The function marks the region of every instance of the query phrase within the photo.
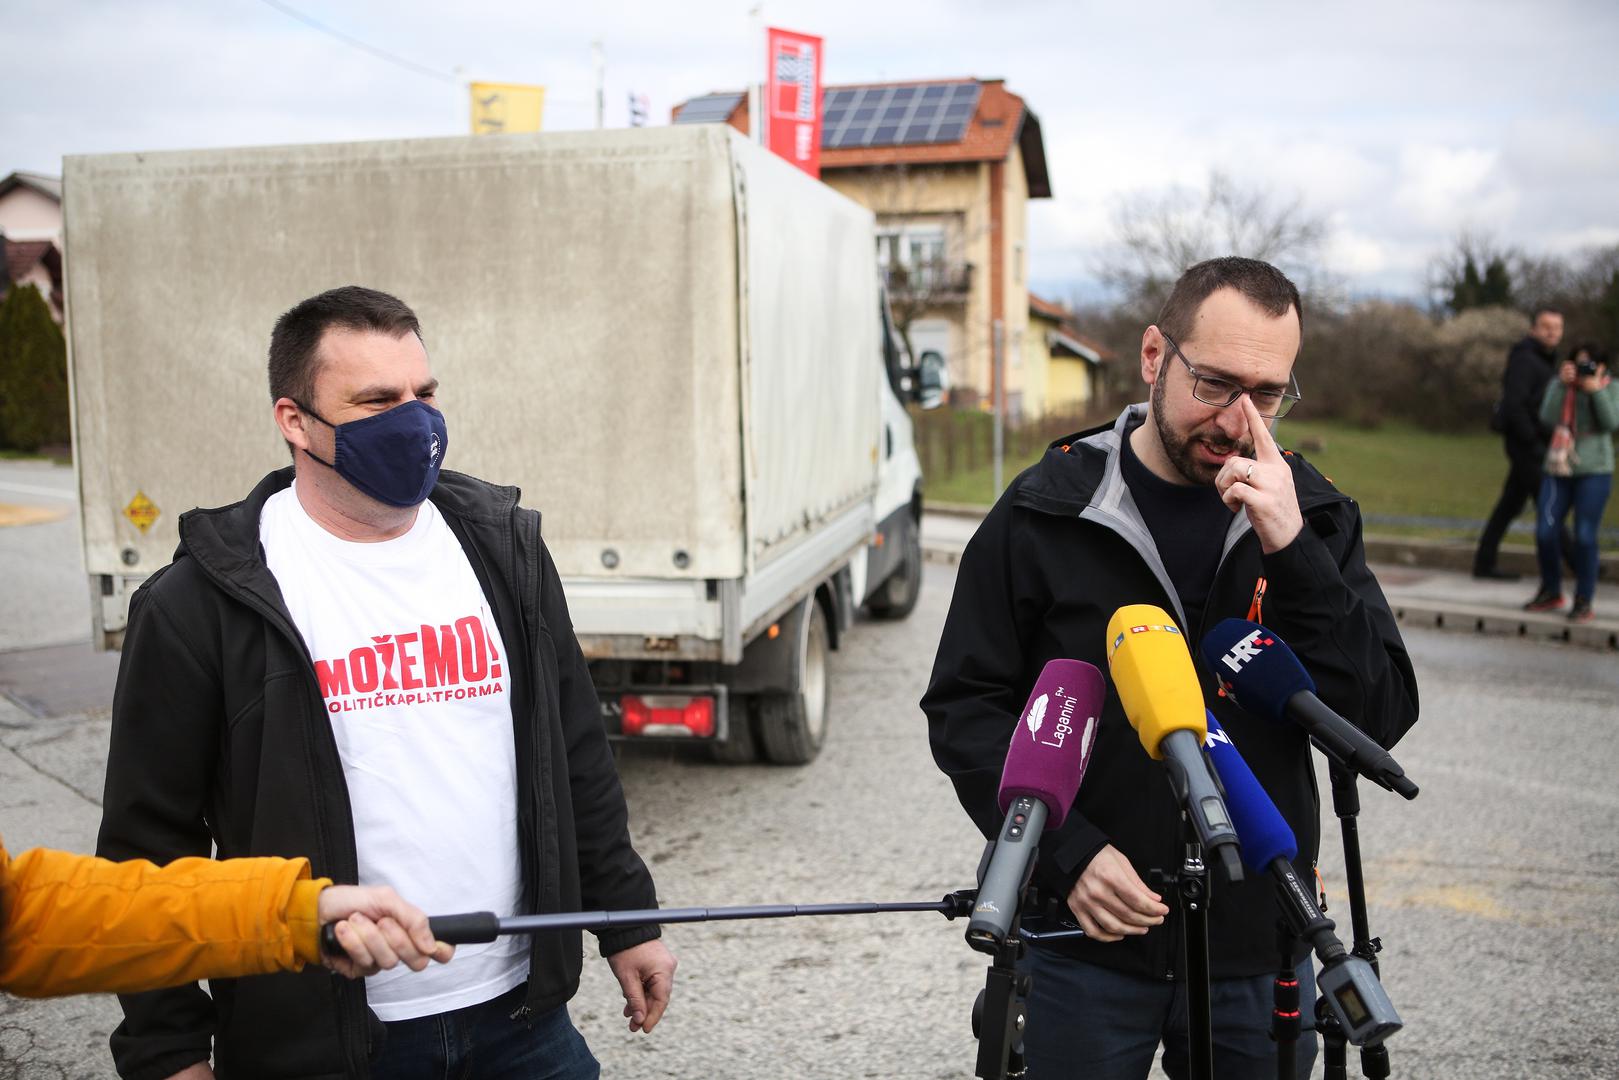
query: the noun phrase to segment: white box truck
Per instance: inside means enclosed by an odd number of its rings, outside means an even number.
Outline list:
[[[655,129],[69,157],[64,170],[70,356],[76,456],[95,639],[118,647],[133,586],[172,558],[181,511],[236,501],[288,457],[271,421],[264,358],[274,318],[301,299],[337,285],[360,283],[399,295],[418,312],[451,432],[446,466],[523,489],[523,503],[538,509],[614,737],[704,739],[721,760],[810,761],[828,730],[827,659],[861,606],[880,617],[908,615],[921,584],[921,477],[904,402],[921,382],[903,361],[881,295],[871,213],[720,125]]]

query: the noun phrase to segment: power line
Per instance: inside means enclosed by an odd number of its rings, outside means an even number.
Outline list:
[[[328,35],[352,47],[368,53],[378,58],[411,71],[437,80],[460,85],[462,80],[454,75],[433,69],[388,52],[321,23],[277,0],[261,0],[267,5],[313,29]]]

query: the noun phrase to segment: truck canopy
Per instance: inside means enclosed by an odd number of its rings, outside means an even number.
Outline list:
[[[338,285],[363,284],[398,295],[418,312],[450,428],[446,467],[522,488],[525,503],[544,512],[543,532],[564,578],[738,579],[764,567],[871,495],[877,476],[881,331],[870,213],[720,125],[651,129],[73,157],[64,163],[71,373],[86,560],[90,574],[144,577],[171,559],[181,511],[235,501],[288,457],[271,420],[264,357],[274,319],[300,300]]]

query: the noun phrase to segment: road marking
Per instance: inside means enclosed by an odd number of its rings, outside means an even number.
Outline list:
[[[0,503],[0,527],[19,526],[47,523],[65,518],[69,512],[64,509],[23,506],[7,503]]]
[[[40,486],[12,483],[0,480],[0,490],[20,494],[50,497],[71,502],[77,502],[76,494],[70,489],[49,488]]]

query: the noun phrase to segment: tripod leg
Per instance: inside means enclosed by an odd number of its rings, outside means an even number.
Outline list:
[[[1272,1036],[1276,1043],[1278,1080],[1296,1080],[1297,1068],[1297,1046],[1300,1035],[1300,996],[1297,974],[1292,961],[1293,937],[1285,922],[1279,922],[1277,940],[1280,953],[1279,965],[1273,988]]]

